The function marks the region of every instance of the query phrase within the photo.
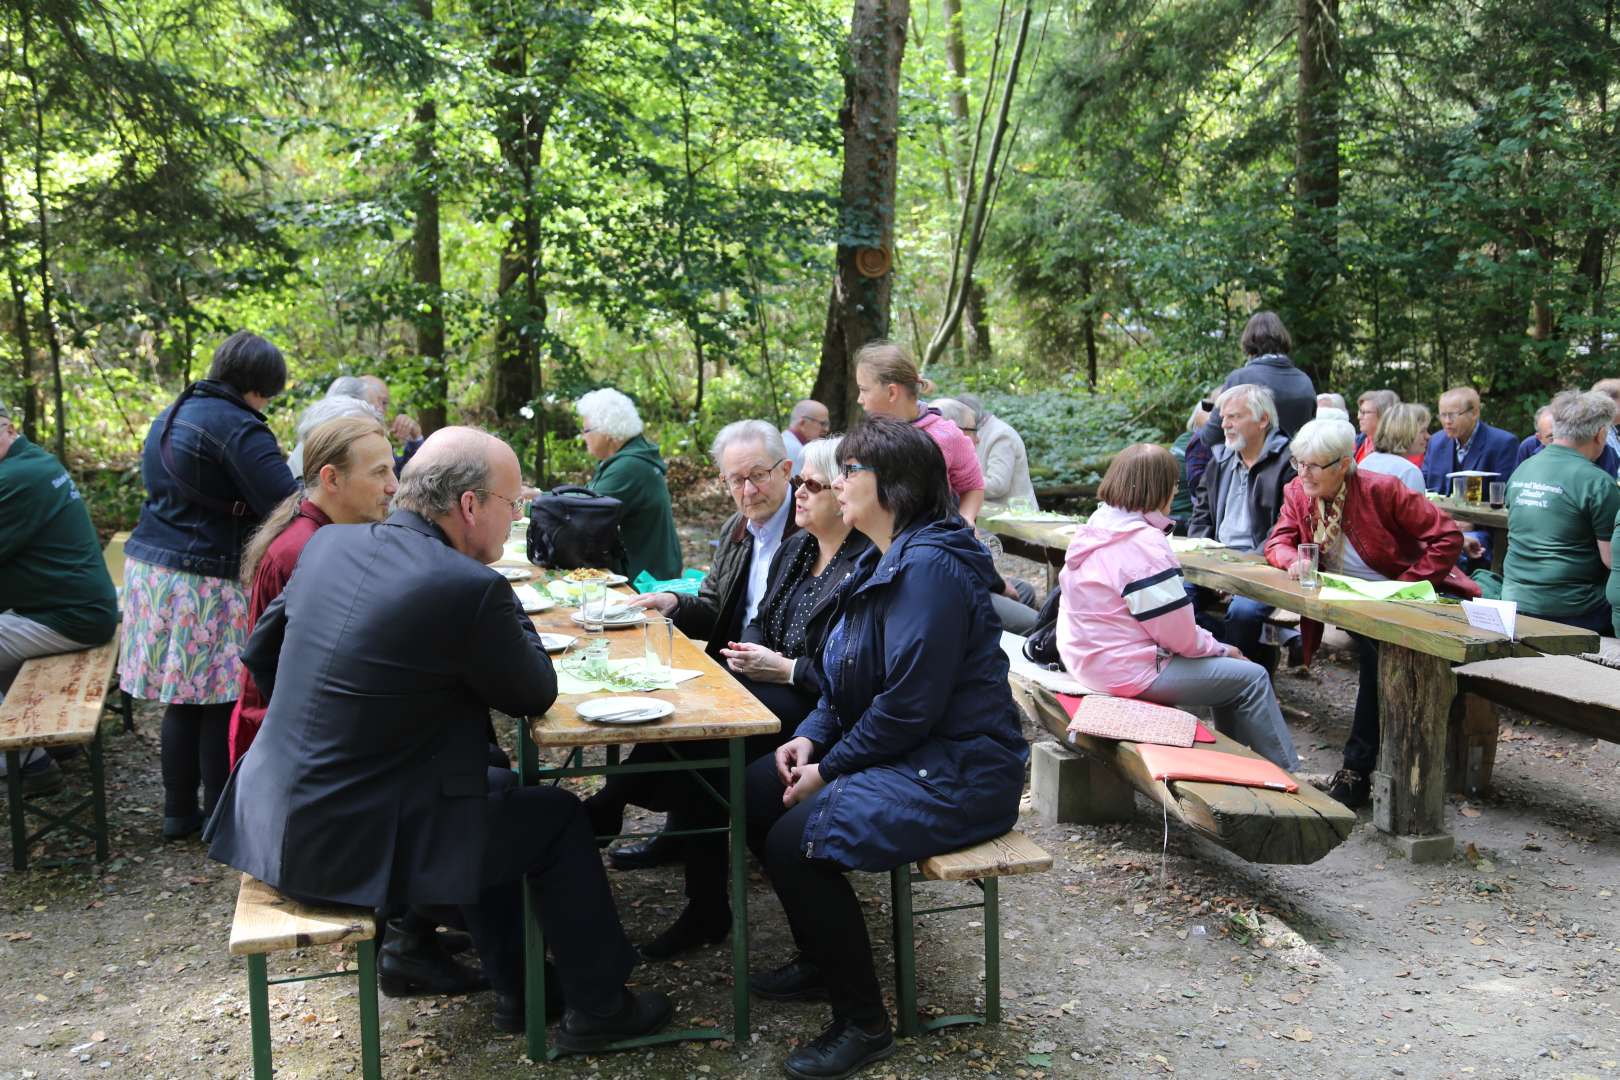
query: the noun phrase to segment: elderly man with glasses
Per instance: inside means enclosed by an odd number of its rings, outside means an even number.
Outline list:
[[[1484,422],[1481,417],[1481,404],[1479,394],[1472,387],[1456,387],[1444,393],[1439,400],[1439,418],[1443,430],[1430,439],[1423,463],[1424,480],[1429,491],[1449,494],[1451,485],[1448,475],[1455,471],[1476,470],[1495,473],[1505,481],[1515,468],[1519,440],[1516,435]]]

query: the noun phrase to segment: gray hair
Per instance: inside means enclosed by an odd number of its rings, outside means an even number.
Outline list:
[[[963,393],[956,396],[956,400],[972,411],[975,427],[982,426],[989,414],[979,398],[975,395]]]
[[[366,387],[364,381],[361,377],[352,375],[339,375],[329,386],[324,397],[331,399],[342,397],[360,399],[364,399],[366,392]]]
[[[365,401],[353,396],[338,396],[324,398],[309,405],[300,416],[296,429],[296,441],[301,445],[314,428],[329,420],[350,416],[357,416],[381,420],[377,411]]]
[[[825,478],[829,484],[839,469],[838,449],[842,441],[842,435],[835,435],[812,441],[804,446],[800,475],[808,471],[814,472]]]
[[[1548,404],[1539,408],[1534,415],[1533,422],[1538,424],[1543,416],[1551,417],[1553,413],[1552,405]]]
[[[465,491],[478,491],[480,505],[484,502],[491,472],[488,443],[478,443],[476,452],[442,453],[424,461],[421,455],[413,457],[403,470],[393,502],[394,509],[411,511],[431,521],[450,514]]]
[[[1326,459],[1317,463],[1351,457],[1351,471],[1354,467],[1353,456],[1356,431],[1346,419],[1334,418],[1317,418],[1304,424],[1292,438],[1291,449],[1295,457],[1307,460]]]
[[[761,444],[767,456],[780,460],[788,456],[781,434],[772,423],[761,420],[740,420],[727,425],[716,435],[710,450],[711,456],[717,467],[724,452],[733,442],[757,442]]]
[[[1316,400],[1319,407],[1337,408],[1344,411],[1348,417],[1347,403],[1343,395],[1332,392],[1318,393]]]
[[[1566,391],[1556,396],[1552,402],[1554,438],[1568,441],[1576,445],[1585,444],[1604,432],[1614,423],[1616,406],[1614,400],[1601,391]]]
[[[1329,405],[1319,405],[1314,416],[1321,419],[1344,419],[1347,423],[1351,417],[1347,410]]]
[[[575,409],[590,427],[622,443],[643,433],[644,425],[634,404],[628,396],[613,388],[601,388],[587,393],[575,401]]]
[[[1275,429],[1280,425],[1274,394],[1269,388],[1258,384],[1246,383],[1232,386],[1221,392],[1215,401],[1217,411],[1224,414],[1228,403],[1236,404],[1240,401],[1248,405],[1252,419],[1266,424],[1268,431]]]
[[[796,403],[791,412],[789,420],[790,424],[796,423],[808,414],[810,406],[820,405],[821,403],[809,398],[802,399]]]
[[[1357,398],[1358,405],[1368,403],[1372,404],[1380,416],[1401,402],[1399,395],[1392,389],[1383,388],[1365,391]]]
[[[977,428],[973,410],[958,399],[945,397],[935,399],[929,403],[933,408],[937,409],[948,419],[965,431],[969,428]]]

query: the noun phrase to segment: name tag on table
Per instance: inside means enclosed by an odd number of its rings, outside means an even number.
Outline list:
[[[1461,605],[1470,627],[1499,633],[1511,640],[1515,640],[1516,616],[1517,606],[1516,602],[1490,599],[1464,600]]]

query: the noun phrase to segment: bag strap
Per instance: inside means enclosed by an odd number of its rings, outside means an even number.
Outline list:
[[[181,490],[188,500],[217,513],[237,518],[247,517],[252,508],[244,501],[240,500],[229,503],[202,493],[182,479],[175,470],[170,443],[170,438],[175,420],[183,404],[192,397],[199,384],[195,381],[185,388],[169,411],[159,437],[159,452],[161,461],[169,477]]]

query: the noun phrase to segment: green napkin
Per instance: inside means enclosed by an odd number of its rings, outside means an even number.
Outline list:
[[[1426,580],[1414,582],[1383,580],[1367,580],[1323,571],[1319,576],[1328,585],[1319,592],[1322,599],[1333,600],[1405,600],[1421,602],[1438,602],[1438,597],[1432,583]]]
[[[556,665],[559,695],[581,694],[609,691],[620,693],[672,689],[678,684],[701,675],[700,671],[689,669],[672,669],[662,678],[650,678],[644,669],[645,660],[632,657],[595,662],[582,666],[578,661],[566,658]]]

